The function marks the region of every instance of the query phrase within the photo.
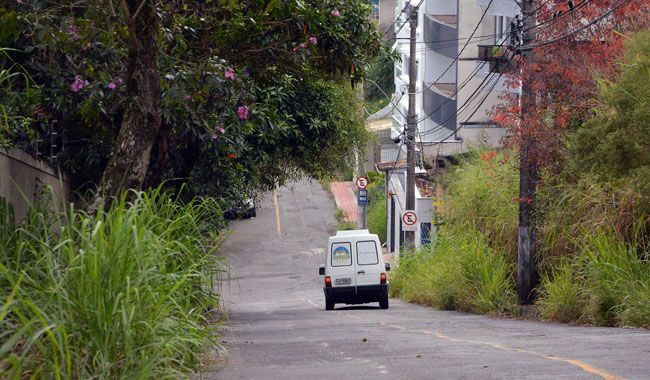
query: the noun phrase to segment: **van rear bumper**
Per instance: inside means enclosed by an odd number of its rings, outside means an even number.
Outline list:
[[[379,302],[384,296],[388,294],[388,284],[379,284],[377,285],[368,285],[353,287],[355,286],[343,287],[324,287],[325,298],[335,303],[356,304],[360,304],[374,302]]]

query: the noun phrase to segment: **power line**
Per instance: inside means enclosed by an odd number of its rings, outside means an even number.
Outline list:
[[[399,12],[393,21],[386,29],[383,33],[384,36],[387,36],[388,32],[394,27],[399,20],[401,16],[402,13],[404,13],[410,4],[411,0],[408,0],[406,4],[403,9]],[[397,33],[394,34],[397,35]]]
[[[415,11],[420,7],[424,0],[420,0],[420,1],[417,6],[415,6],[409,15],[408,14],[407,20],[411,17],[411,13]],[[395,33],[395,35],[396,37],[399,33],[407,23],[406,20],[399,28]],[[407,4],[400,14],[400,17],[402,12],[403,14],[410,3],[411,0],[409,0],[407,3]]]
[[[631,2],[633,0],[624,0],[616,6],[601,16],[593,20],[587,24],[577,29],[562,36],[549,40],[545,41],[522,46],[517,49],[520,51],[526,51],[534,49],[534,48],[544,46],[558,42],[566,38],[570,37],[591,26],[599,22],[610,15],[617,10]]]
[[[430,89],[433,84],[438,82],[449,70],[460,57],[468,45],[474,35],[478,29],[487,13],[494,0],[490,0],[484,11],[471,34],[469,38],[465,43],[460,51],[456,57],[435,81],[425,89],[418,92],[415,94],[423,93],[425,90]]]
[[[453,116],[451,116],[441,123],[440,122],[439,126],[421,134],[421,138],[423,136],[429,135],[445,128],[444,126],[451,121],[456,118],[457,119],[464,110],[470,103],[474,101],[479,92],[483,90],[487,86],[486,82],[490,80],[494,73],[490,73],[490,74],[486,76],[478,86],[461,106],[457,108],[456,114]],[[495,87],[502,75],[500,72],[493,85],[492,89]],[[515,56],[511,56],[505,64],[508,65],[512,60]],[[478,109],[484,102],[484,101],[479,104]],[[476,111],[471,115],[473,116]],[[469,81],[465,82],[468,83]]]

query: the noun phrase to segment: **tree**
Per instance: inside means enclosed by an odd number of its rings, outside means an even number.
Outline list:
[[[624,178],[638,178],[647,181],[650,170],[650,113],[650,51],[650,32],[645,31],[636,35],[626,42],[624,58],[621,64],[621,72],[612,79],[600,81],[599,105],[595,109],[595,115],[585,123],[579,127],[570,141],[570,147],[578,169],[585,172],[593,172],[605,180],[614,180]]]
[[[141,189],[149,167],[151,152],[160,128],[160,75],[158,67],[159,46],[157,42],[159,27],[154,0],[122,0],[120,7],[128,29],[128,47],[127,70],[125,81],[126,87],[126,95],[125,108],[120,130],[114,143],[111,156],[102,177],[100,188],[102,192],[111,197],[119,197],[125,189]]]
[[[35,2],[15,3],[0,8],[0,18],[11,17],[16,20],[16,34],[1,36],[0,45],[18,49],[12,56],[31,74],[39,91],[21,104],[11,103],[20,115],[31,118],[30,128],[40,136],[40,150],[54,151],[53,160],[71,172],[74,190],[93,189],[105,170],[104,183],[115,187],[125,174],[131,178],[123,185],[138,187],[144,179],[144,186],[156,186],[166,179],[182,179],[199,189],[210,183],[210,194],[225,194],[231,186],[268,187],[303,171],[313,174],[324,173],[361,142],[363,125],[359,120],[328,111],[317,116],[311,109],[330,109],[334,103],[342,112],[347,107],[356,107],[355,102],[341,103],[343,99],[349,100],[350,83],[360,80],[368,63],[380,50],[380,38],[368,16],[369,8],[364,0],[334,2],[321,0],[304,2],[253,1],[241,2],[210,2],[196,1],[148,3],[114,3],[125,8],[134,20],[132,33],[123,15],[97,0],[87,0],[66,4],[44,0]],[[151,51],[144,51],[144,61],[157,62],[160,86],[143,87],[135,68],[143,66],[143,59],[127,66],[131,52],[154,44],[158,46],[156,59]],[[159,90],[160,128],[147,110],[134,119],[133,105],[143,101],[141,91],[146,91],[148,110],[156,107],[153,94]],[[159,27],[149,22],[148,34],[143,34],[138,24],[140,18],[149,17],[154,3]],[[323,104],[302,102],[301,92],[319,88],[327,90],[312,100]],[[12,142],[28,149],[35,141],[26,135]],[[25,93],[25,86],[12,89],[16,100]],[[135,131],[125,128],[141,122],[148,127]],[[129,151],[133,137],[144,143]],[[133,7],[142,5],[140,13]]]
[[[520,60],[521,72],[510,75],[509,82],[515,88],[520,80],[532,83],[536,106],[521,120],[518,96],[506,96],[506,102],[495,110],[495,118],[500,124],[509,128],[513,135],[512,143],[517,147],[524,128],[534,141],[534,160],[543,168],[558,170],[562,164],[566,132],[577,127],[593,114],[593,102],[598,92],[598,78],[610,78],[619,70],[615,62],[622,54],[624,41],[631,33],[650,27],[650,4],[637,0],[632,1],[601,21],[585,27],[591,21],[597,19],[620,3],[607,0],[581,1],[574,6],[563,0],[553,0],[541,4],[538,14],[537,40],[533,44],[555,41],[534,48],[536,60],[532,65]]]

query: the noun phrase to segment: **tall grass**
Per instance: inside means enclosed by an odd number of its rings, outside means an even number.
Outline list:
[[[401,255],[399,266],[391,278],[391,290],[394,296],[399,296],[410,302],[414,302],[448,310],[454,309],[481,313],[516,312],[513,284],[511,275],[512,267],[505,255],[497,253],[490,248],[481,234],[476,229],[466,227],[455,229],[441,229],[435,243],[414,253]]]
[[[213,289],[224,269],[215,254],[217,236],[211,229],[212,220],[222,216],[215,202],[208,199],[181,203],[158,191],[136,193],[128,204],[126,196],[116,201],[110,209],[90,215],[69,206],[61,214],[53,214],[44,207],[37,207],[24,222],[12,229],[0,229],[0,294],[9,301],[4,308],[4,319],[0,319],[0,336],[13,336],[7,347],[0,348],[0,377],[19,379],[23,377],[121,379],[178,378],[199,366],[198,354],[212,347],[215,333],[208,322],[209,311],[218,308],[219,298]]]
[[[460,226],[468,223],[475,227],[486,239],[487,243],[497,251],[509,254],[514,262],[517,250],[518,172],[516,155],[508,151],[488,151],[472,151],[450,170],[449,174],[445,177],[446,190],[442,205],[438,210],[447,224]]]
[[[578,321],[606,325],[650,327],[650,264],[645,253],[639,251],[638,245],[626,243],[611,230],[603,229],[584,239],[580,246],[579,254],[566,261],[564,265],[543,278],[540,304],[543,316],[564,322]]]
[[[370,232],[378,235],[381,243],[385,243],[387,235],[387,220],[386,193],[384,179],[384,174],[371,171],[367,172],[370,182],[368,189],[368,195],[369,203],[367,207],[367,225]]]

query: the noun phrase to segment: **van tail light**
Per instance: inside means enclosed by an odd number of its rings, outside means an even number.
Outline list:
[[[381,273],[380,276],[380,284],[386,284],[386,280],[387,278],[386,273]]]
[[[325,286],[327,287],[331,287],[332,285],[331,278],[330,276],[326,276],[325,279]]]

